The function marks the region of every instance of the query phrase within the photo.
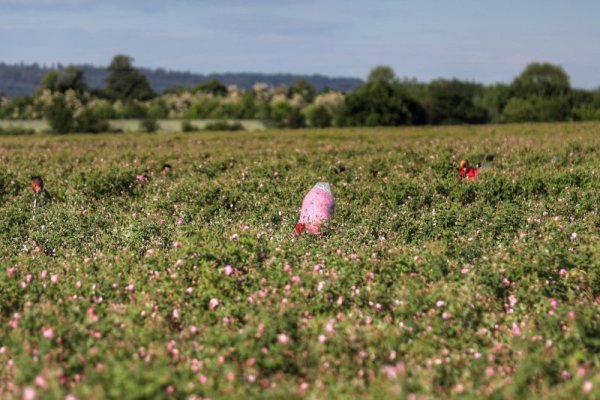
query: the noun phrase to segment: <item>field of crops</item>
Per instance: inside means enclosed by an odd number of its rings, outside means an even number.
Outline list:
[[[543,398],[600,398],[600,124],[550,124],[431,128],[278,131],[247,133],[148,134],[0,137],[0,399],[171,398],[446,398],[450,397]],[[319,180],[329,181],[338,205],[333,220],[323,237],[292,236],[304,194]],[[458,181],[455,170],[461,158],[482,162],[486,153],[496,154],[496,165],[473,182]],[[33,212],[28,176],[42,174],[53,199],[48,207]],[[170,177],[159,174],[162,163],[174,165]]]

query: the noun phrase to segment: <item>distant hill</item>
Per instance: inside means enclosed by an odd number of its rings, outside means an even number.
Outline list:
[[[303,78],[313,85],[318,91],[326,87],[340,91],[347,92],[355,89],[363,84],[362,79],[343,77],[329,77],[320,75],[269,74],[253,73],[227,73],[206,75],[188,72],[173,71],[161,69],[138,68],[148,79],[154,90],[159,93],[170,87],[177,86],[192,87],[210,79],[216,78],[226,85],[235,85],[243,89],[249,89],[257,82],[263,82],[273,86],[288,85],[298,79]],[[53,67],[41,66],[37,64],[12,64],[0,63],[0,93],[13,98],[34,94],[42,77],[50,71],[64,67],[60,65]],[[75,65],[83,69],[86,82],[91,88],[100,89],[104,87],[104,81],[108,73],[106,68],[87,65]]]

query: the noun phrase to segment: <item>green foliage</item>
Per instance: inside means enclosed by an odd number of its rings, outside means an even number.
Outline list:
[[[387,66],[377,66],[371,70],[369,74],[367,79],[367,83],[382,83],[390,85],[397,83],[397,78],[395,73],[391,67]]]
[[[299,79],[294,82],[288,89],[288,98],[292,98],[296,94],[301,96],[305,102],[309,103],[313,101],[315,97],[316,93],[315,88],[311,85],[304,79]]]
[[[140,121],[139,126],[139,131],[142,132],[151,133],[155,132],[160,129],[160,127],[158,121],[154,118],[145,118]]]
[[[0,362],[1,398],[22,398],[24,392],[37,398],[281,398],[593,398],[600,381],[598,300],[600,293],[599,179],[600,125],[593,123],[384,129],[334,129],[291,132],[239,132],[234,136],[205,132],[182,135],[91,135],[3,137],[1,155],[6,165],[0,171]],[[317,180],[329,180],[338,206],[325,234],[317,237],[292,235],[303,197]],[[492,151],[496,156],[494,168],[481,172],[476,182],[459,181],[456,176],[456,160],[467,157],[474,165]],[[29,174],[41,174],[54,200],[48,207],[32,211]],[[170,175],[159,174],[165,162],[174,166]]]
[[[44,76],[41,81],[38,89],[38,93],[44,90],[48,90],[52,92],[64,93],[70,90],[72,90],[78,93],[82,93],[88,89],[85,83],[83,70],[75,67],[69,67],[56,71],[51,71]]]
[[[61,134],[72,132],[75,126],[75,123],[72,111],[67,106],[64,97],[60,96],[56,96],[46,110],[46,117],[53,132]]]
[[[531,63],[525,69],[511,84],[511,93],[513,97],[523,98],[536,97],[546,98],[563,97],[568,96],[571,91],[569,78],[565,71],[559,66],[546,63]]]
[[[116,55],[113,59],[108,67],[109,75],[106,79],[106,86],[105,91],[106,95],[113,99],[125,101],[128,100],[147,100],[152,99],[155,95],[146,77],[138,71],[132,67],[133,59],[125,55]]]
[[[474,100],[483,90],[483,86],[476,84],[463,82],[458,80],[440,80],[432,81],[429,86],[430,96],[430,117],[430,122],[434,124],[480,124],[488,121],[488,115],[485,109],[474,104]]]
[[[322,128],[331,127],[333,118],[328,109],[323,105],[312,104],[303,110],[303,114],[304,114],[309,126],[317,128]]]
[[[564,97],[547,98],[537,97],[531,97],[526,99],[516,98],[511,98],[505,107],[503,113],[504,120],[508,122],[549,121],[563,121],[569,118],[571,112],[569,99]]]
[[[218,121],[214,122],[210,122],[205,125],[204,130],[213,131],[241,131],[245,129],[242,124],[238,122]]]
[[[33,129],[29,129],[20,127],[0,127],[0,136],[4,136],[4,135],[8,136],[17,135],[30,135],[35,133]]]
[[[216,79],[212,79],[198,85],[195,89],[195,91],[211,94],[217,96],[223,97],[227,95],[228,91],[227,87],[222,84]]]
[[[97,111],[92,109],[85,109],[75,117],[75,131],[79,132],[92,133],[98,133],[105,132],[109,130],[109,125],[107,120],[100,115],[98,115]]]
[[[181,131],[184,132],[190,132],[199,131],[200,129],[196,126],[192,124],[189,120],[183,120],[181,124]]]
[[[408,96],[404,90],[397,84],[391,84],[384,82],[371,82],[349,94],[346,98],[344,113],[344,118],[345,124],[352,126],[392,126],[418,124],[423,124],[426,120],[425,112],[417,102]]]
[[[148,111],[143,105],[138,102],[133,100],[128,100],[123,106],[123,108],[120,113],[120,118],[137,119],[142,119],[147,117],[154,118],[148,115]]]

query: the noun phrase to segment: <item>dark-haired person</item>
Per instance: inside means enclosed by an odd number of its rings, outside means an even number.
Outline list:
[[[33,208],[40,208],[46,206],[51,200],[51,196],[45,188],[43,179],[39,176],[31,176],[31,187],[34,193]]]
[[[487,155],[486,155],[484,163],[481,165],[480,169],[483,170],[489,170],[493,168],[494,166],[494,155],[490,154],[489,154]]]
[[[166,163],[162,166],[161,173],[161,175],[169,175],[172,171],[172,167],[170,164]]]
[[[469,163],[467,159],[460,161],[459,176],[461,179],[474,180],[478,179],[477,178],[477,169],[469,165]]]

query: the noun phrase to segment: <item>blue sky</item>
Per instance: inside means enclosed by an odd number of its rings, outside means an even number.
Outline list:
[[[280,72],[365,77],[373,66],[384,64],[391,66],[400,77],[414,77],[424,82],[440,77],[470,80],[487,83],[511,81],[530,61],[546,61],[563,65],[575,87],[596,88],[600,85],[600,1],[518,0],[489,1],[481,0],[342,0],[143,0],[0,0],[0,62],[24,62],[107,65],[114,54],[121,53],[132,55],[137,66],[155,67],[204,73],[219,72]]]

